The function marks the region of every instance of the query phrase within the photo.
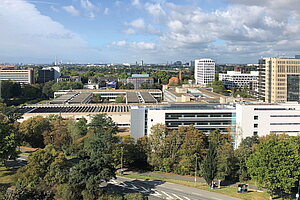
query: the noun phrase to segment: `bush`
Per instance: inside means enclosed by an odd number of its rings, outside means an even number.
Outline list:
[[[125,195],[124,198],[126,200],[145,200],[148,198],[144,197],[141,193],[129,193]]]

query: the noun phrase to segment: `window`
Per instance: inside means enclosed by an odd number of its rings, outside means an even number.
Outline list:
[[[258,131],[254,131],[253,134],[255,136],[259,135],[258,134]]]
[[[258,124],[254,124],[254,128],[258,128]]]
[[[254,116],[254,120],[258,120],[258,116]]]

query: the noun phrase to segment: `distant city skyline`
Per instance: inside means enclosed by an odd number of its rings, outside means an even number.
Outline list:
[[[132,63],[144,61],[144,63],[159,63],[174,62],[178,60],[185,62],[199,58],[210,58],[219,63],[257,63],[259,58],[263,57],[288,56],[293,56],[300,53],[300,12],[300,2],[296,0],[250,0],[118,0],[0,0],[0,7],[1,11],[0,18],[1,27],[0,38],[0,63],[53,63],[56,57],[64,62],[83,63]]]

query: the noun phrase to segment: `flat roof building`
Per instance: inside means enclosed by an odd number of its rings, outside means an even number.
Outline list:
[[[11,69],[7,70],[3,69],[1,70],[0,68],[0,80],[9,80],[23,84],[33,84],[34,82],[34,73],[33,69],[24,69],[26,70]]]
[[[195,73],[194,71],[195,83],[197,84],[206,85],[214,81],[215,75],[215,61],[214,61],[211,59],[196,59],[192,64],[194,65]]]

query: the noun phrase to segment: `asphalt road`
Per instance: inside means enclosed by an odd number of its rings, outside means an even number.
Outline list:
[[[198,189],[196,188],[184,186],[178,184],[163,182],[164,181],[142,180],[132,179],[121,177],[116,177],[118,178],[107,183],[106,188],[113,191],[121,193],[129,193],[138,192],[144,195],[149,197],[149,200],[158,200],[162,199],[169,200],[240,200],[237,198],[231,197],[220,194]]]

